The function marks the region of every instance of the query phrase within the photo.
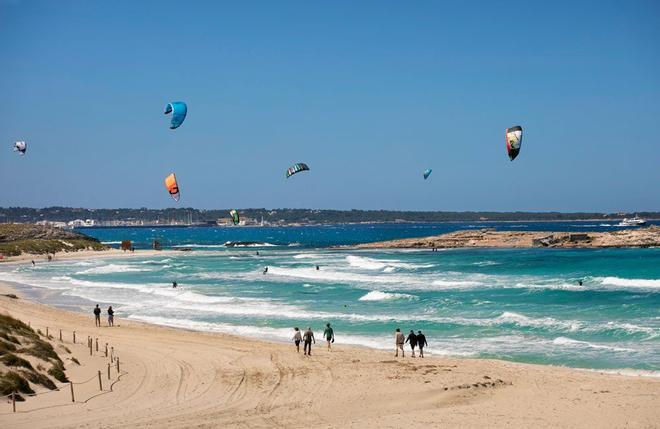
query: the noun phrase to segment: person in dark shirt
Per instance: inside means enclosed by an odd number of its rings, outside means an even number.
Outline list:
[[[405,342],[410,344],[412,352],[412,356],[414,359],[415,355],[415,348],[417,345],[418,340],[413,330],[409,330],[411,331],[407,337]]]
[[[114,326],[114,311],[110,305],[107,311],[108,315],[108,325],[110,326]]]
[[[173,288],[177,288],[178,287],[178,283],[175,281],[173,281],[172,286]]]
[[[417,344],[419,348],[419,354],[422,359],[424,357],[423,352],[423,348],[428,345],[426,339],[421,330],[419,330],[417,336]]]
[[[315,342],[314,335],[310,327],[309,326],[303,335],[304,355],[311,356],[311,347],[313,341],[315,345]]]
[[[101,322],[100,318],[101,310],[98,304],[97,304],[93,311],[93,312],[95,316],[95,326],[99,327],[101,326]]]

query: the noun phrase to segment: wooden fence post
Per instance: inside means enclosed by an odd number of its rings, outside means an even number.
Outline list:
[[[62,341],[62,331],[60,328],[59,333],[59,340]]]
[[[105,357],[108,357],[108,343],[105,343]]]
[[[96,350],[98,353],[98,338],[96,338],[95,343]]]
[[[117,356],[116,361],[116,368],[119,375],[120,369],[119,358]]]
[[[73,382],[70,382],[70,386],[71,396],[72,402],[76,402],[75,401],[74,393]]]
[[[110,357],[111,363],[114,359],[114,348],[115,347],[111,346],[111,352]]]
[[[15,414],[16,410],[16,407],[15,394],[16,396],[15,392],[12,392],[12,403],[13,411]]]
[[[49,327],[46,327],[46,338],[49,339]]]
[[[73,334],[73,342],[75,345],[76,341],[76,332],[74,329]]]
[[[110,370],[110,363],[108,363],[107,366],[107,375],[109,381],[111,379]]]
[[[101,372],[102,371],[98,370],[98,374],[99,388],[101,392],[103,390],[102,385]]]

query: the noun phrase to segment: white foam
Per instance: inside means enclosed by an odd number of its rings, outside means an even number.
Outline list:
[[[632,369],[628,368],[618,369],[580,369],[591,372],[595,372],[604,374],[619,375],[633,377],[641,377],[660,378],[660,371],[648,370]]]
[[[320,259],[325,257],[324,255],[312,253],[304,253],[300,254],[297,254],[292,257],[295,259]]]
[[[109,264],[90,268],[74,273],[79,275],[100,274],[106,274],[128,272],[139,272],[152,271],[147,268],[141,268],[129,265],[117,264]]]
[[[606,345],[593,343],[585,341],[575,340],[570,338],[564,337],[556,337],[552,342],[553,344],[558,345],[572,347],[584,347],[596,349],[602,349],[615,351],[622,352],[635,352],[636,350],[632,349]]]
[[[417,298],[413,295],[400,293],[389,293],[375,290],[369,292],[363,296],[359,298],[359,301],[382,301],[386,300],[407,299],[412,299]]]
[[[594,279],[600,281],[602,285],[618,286],[622,287],[639,288],[660,289],[660,279],[634,279],[622,278],[610,276],[611,277],[604,277],[596,278]]]

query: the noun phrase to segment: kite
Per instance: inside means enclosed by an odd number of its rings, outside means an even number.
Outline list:
[[[308,166],[304,163],[296,163],[287,169],[286,173],[286,177],[288,178],[293,175],[297,173],[302,171],[306,171],[310,170]]]
[[[25,141],[16,141],[14,145],[14,151],[16,151],[23,155],[25,154],[27,149],[27,145]]]
[[[432,173],[432,169],[426,169],[423,174],[423,176],[425,180],[428,179],[428,178],[431,174]]]
[[[506,129],[505,136],[507,152],[510,159],[512,161],[517,157],[520,151],[522,140],[522,134],[523,132],[521,126],[514,126],[514,127]]]
[[[170,129],[175,129],[182,125],[186,117],[187,113],[187,106],[185,102],[177,101],[168,104],[165,109],[164,114],[172,114]]]
[[[180,198],[180,194],[178,185],[175,174],[171,173],[170,175],[166,177],[164,182],[167,189],[169,193],[174,200],[178,202]]]
[[[237,210],[233,209],[232,208],[229,213],[232,219],[233,224],[235,225],[239,224],[240,220]]]

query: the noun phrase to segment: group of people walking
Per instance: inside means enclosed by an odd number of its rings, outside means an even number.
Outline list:
[[[416,334],[412,329],[406,338],[399,328],[396,328],[395,335],[395,355],[397,358],[400,349],[403,357],[405,357],[404,347],[407,342],[410,345],[412,353],[412,358],[416,357],[415,350],[417,347],[420,358],[424,358],[424,349],[428,344],[425,336],[420,329]],[[298,327],[294,327],[294,334],[292,339],[299,354],[300,349],[300,344],[303,343],[303,347],[304,355],[311,356],[311,347],[315,342],[314,334],[310,326],[303,333]],[[335,341],[334,330],[328,322],[324,331],[323,336],[327,344],[327,348],[330,352],[332,343]]]
[[[303,334],[298,327],[294,327],[294,335],[292,339],[296,347],[297,352],[299,353],[299,347],[301,342],[303,343],[304,355],[311,356],[311,347],[313,342],[315,345],[315,340],[313,332],[310,326]],[[323,336],[327,343],[327,348],[330,352],[331,348],[331,344],[334,343],[334,331],[330,324],[331,323],[327,323],[324,331]]]
[[[412,357],[415,358],[415,348],[417,347],[419,351],[419,355],[422,359],[424,356],[423,351],[424,347],[428,345],[425,336],[420,329],[416,335],[412,329],[406,338],[404,335],[398,327],[395,332],[395,357],[399,357],[397,356],[400,349],[403,357],[405,357],[404,345],[409,342],[412,352]]]
[[[95,316],[95,326],[100,327],[101,325],[101,321],[100,317],[101,313],[101,310],[98,304],[97,304],[93,311],[93,312]],[[108,326],[114,326],[114,311],[111,305],[107,308]]]

